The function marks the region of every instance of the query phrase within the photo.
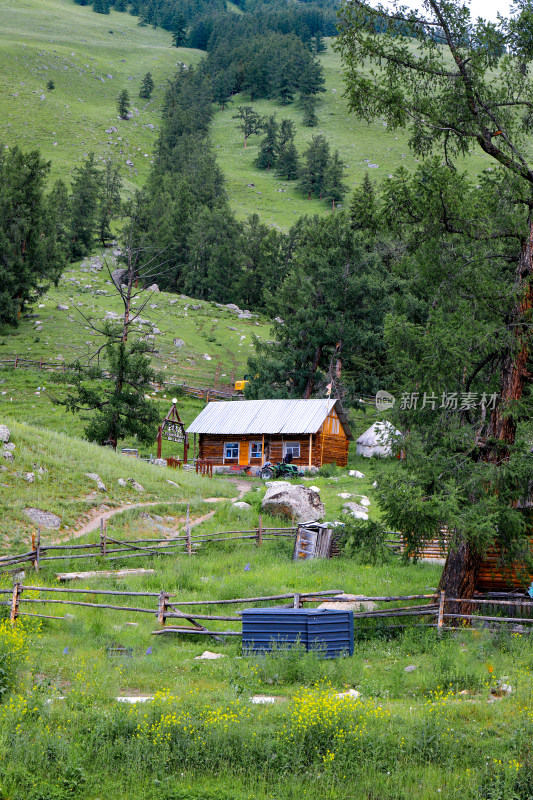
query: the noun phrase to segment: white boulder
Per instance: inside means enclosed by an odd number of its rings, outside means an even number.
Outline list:
[[[294,517],[298,522],[316,520],[323,518],[325,514],[325,505],[321,502],[319,493],[310,487],[299,485],[293,485],[286,482],[282,482],[269,486],[262,502],[262,510],[277,516]]]

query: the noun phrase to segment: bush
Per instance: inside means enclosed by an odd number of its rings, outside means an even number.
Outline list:
[[[325,464],[320,467],[316,474],[317,476],[326,478],[330,478],[335,476],[339,473],[339,469],[336,464],[336,462],[332,462],[331,464]]]
[[[16,688],[21,667],[26,662],[28,655],[28,638],[26,629],[20,620],[13,627],[8,619],[0,621],[0,704]]]
[[[339,543],[345,554],[349,557],[355,557],[362,563],[375,565],[385,563],[391,559],[391,551],[387,545],[388,533],[382,523],[377,521],[356,519],[348,515],[343,515],[342,520],[344,528],[340,528]]]

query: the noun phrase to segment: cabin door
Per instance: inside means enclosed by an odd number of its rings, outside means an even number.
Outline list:
[[[239,465],[242,466],[250,464],[249,453],[249,441],[240,441],[239,446]]]

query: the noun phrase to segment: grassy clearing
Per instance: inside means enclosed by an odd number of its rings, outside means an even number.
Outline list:
[[[329,661],[296,652],[242,658],[235,639],[222,644],[188,637],[149,637],[156,621],[145,615],[62,607],[73,615],[67,622],[44,621],[38,633],[30,620],[16,627],[19,632],[26,628],[31,642],[20,692],[0,704],[0,776],[6,798],[65,798],[67,781],[73,782],[69,796],[93,800],[152,798],[214,800],[254,798],[348,798],[397,800],[409,798],[526,798],[529,785],[533,648],[527,637],[464,631],[438,640],[434,632],[409,627],[400,637],[378,629],[371,638],[357,636],[354,657]],[[346,559],[297,563],[289,561],[289,547],[277,543],[236,548],[215,546],[191,558],[154,559],[157,575],[120,582],[106,582],[104,586],[157,592],[162,586],[183,598],[215,598],[323,588],[343,588],[350,592],[423,591],[438,580],[438,568],[430,565],[401,565],[398,561],[382,567],[364,568]],[[157,695],[155,702],[130,707],[114,701],[119,694]],[[490,689],[500,679],[513,685],[513,695],[491,703]],[[249,699],[257,693],[283,698],[273,706],[253,706]],[[194,660],[207,647],[226,656],[218,661]],[[357,701],[337,699],[334,694],[352,687],[362,693]],[[119,644],[127,650],[122,656],[111,656],[108,647]],[[58,606],[40,606],[42,613],[58,613]],[[49,584],[49,567],[44,568],[39,580]],[[80,599],[95,600],[89,589]],[[210,614],[228,607],[209,606]]]
[[[25,149],[38,147],[44,157],[52,161],[51,180],[61,178],[67,181],[72,170],[92,150],[99,159],[111,157],[121,164],[128,192],[144,183],[150,167],[153,146],[159,130],[160,114],[167,80],[174,72],[179,62],[194,65],[202,55],[197,51],[172,48],[170,33],[138,26],[136,17],[112,11],[110,15],[95,14],[90,6],[82,7],[69,0],[0,0],[0,70],[3,76],[3,90],[0,96],[0,142],[10,146],[17,144]],[[129,121],[118,120],[116,98],[124,87],[129,91],[134,115]],[[148,70],[152,73],[156,89],[150,101],[137,97],[141,79]],[[45,86],[52,79],[56,88],[50,91]],[[116,132],[106,133],[112,127],[118,128]],[[134,166],[125,165],[129,159]]]
[[[278,119],[289,118],[296,123],[295,145],[301,154],[313,135],[324,134],[333,150],[338,149],[345,166],[349,197],[355,186],[359,185],[367,171],[372,179],[380,180],[391,174],[401,165],[411,171],[417,167],[418,161],[409,151],[408,138],[403,132],[391,132],[380,122],[366,124],[349,113],[345,97],[340,56],[332,51],[331,40],[327,40],[328,51],[320,56],[326,80],[326,91],[321,97],[317,110],[319,121],[315,128],[303,127],[303,111],[297,103],[285,107],[272,100],[255,100],[253,106],[258,113],[264,116],[276,115]],[[253,212],[259,213],[265,222],[286,231],[301,215],[326,214],[331,212],[330,206],[316,199],[310,201],[296,190],[295,183],[282,181],[271,171],[259,170],[252,164],[258,152],[261,136],[250,137],[245,151],[241,134],[232,118],[239,106],[251,104],[249,96],[237,95],[224,111],[216,111],[212,129],[212,136],[219,162],[224,172],[230,201],[238,217],[244,218]],[[473,150],[468,159],[460,160],[457,165],[474,174],[491,165],[486,157]]]

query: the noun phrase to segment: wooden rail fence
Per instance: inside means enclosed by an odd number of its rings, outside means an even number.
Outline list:
[[[475,630],[471,623],[476,621],[487,627],[511,623],[519,626],[533,624],[533,617],[497,615],[495,611],[489,614],[459,613],[446,610],[448,603],[487,606],[491,609],[514,607],[516,615],[533,608],[533,600],[513,595],[475,597],[467,600],[445,596],[444,592],[429,594],[386,596],[347,595],[340,590],[323,590],[315,592],[292,592],[266,596],[226,599],[184,599],[178,594],[167,592],[143,592],[91,589],[78,589],[27,585],[17,582],[12,589],[0,589],[0,595],[11,595],[10,599],[0,601],[0,605],[9,606],[12,624],[21,616],[63,620],[67,618],[44,613],[33,613],[22,610],[26,604],[51,606],[64,605],[151,615],[157,618],[160,628],[151,634],[189,634],[210,636],[218,640],[226,636],[242,636],[242,630],[208,629],[203,622],[241,622],[241,612],[234,610],[227,613],[209,613],[209,606],[247,605],[276,603],[276,608],[300,608],[309,603],[358,603],[362,610],[354,612],[354,623],[376,619],[382,628],[402,629],[408,626],[412,617],[419,626],[435,628],[439,635],[444,631],[458,631],[457,627],[445,624],[449,620],[461,620],[464,624],[459,630]],[[151,606],[119,605],[107,602],[93,602],[96,596],[149,599]],[[365,609],[363,603],[387,604],[399,602],[411,605]],[[71,599],[70,595],[86,595],[86,600]],[[42,597],[48,593],[65,595],[69,597]],[[178,621],[183,623],[167,625],[167,620]],[[358,630],[372,630],[359,625]],[[419,617],[429,621],[417,623]],[[280,606],[279,601],[290,601]],[[393,619],[393,624],[382,624]],[[413,601],[422,601],[413,605]]]
[[[74,368],[73,365],[62,361],[58,362],[45,361],[43,356],[38,360],[33,360],[15,355],[11,358],[5,358],[0,360],[0,368],[24,369],[28,369],[51,372],[57,372],[64,373]],[[180,387],[183,392],[190,396],[205,400],[207,403],[211,400],[220,400],[243,399],[243,396],[231,391],[213,387],[194,386],[187,383],[172,381],[172,382],[159,384],[164,388],[171,388]]]
[[[175,555],[177,550],[183,549],[191,556],[199,546],[212,542],[231,541],[237,542],[246,541],[255,541],[260,548],[265,540],[283,538],[293,538],[296,531],[295,527],[281,528],[263,527],[261,515],[259,518],[258,527],[250,530],[236,531],[222,531],[194,534],[191,530],[189,518],[189,509],[187,509],[187,520],[183,534],[172,538],[144,538],[121,540],[109,536],[104,520],[100,520],[100,537],[98,543],[47,545],[41,543],[40,529],[32,537],[32,549],[24,553],[0,556],[0,573],[10,571],[5,568],[28,563],[38,572],[41,564],[45,562],[76,559],[103,558],[107,561],[150,556]]]

